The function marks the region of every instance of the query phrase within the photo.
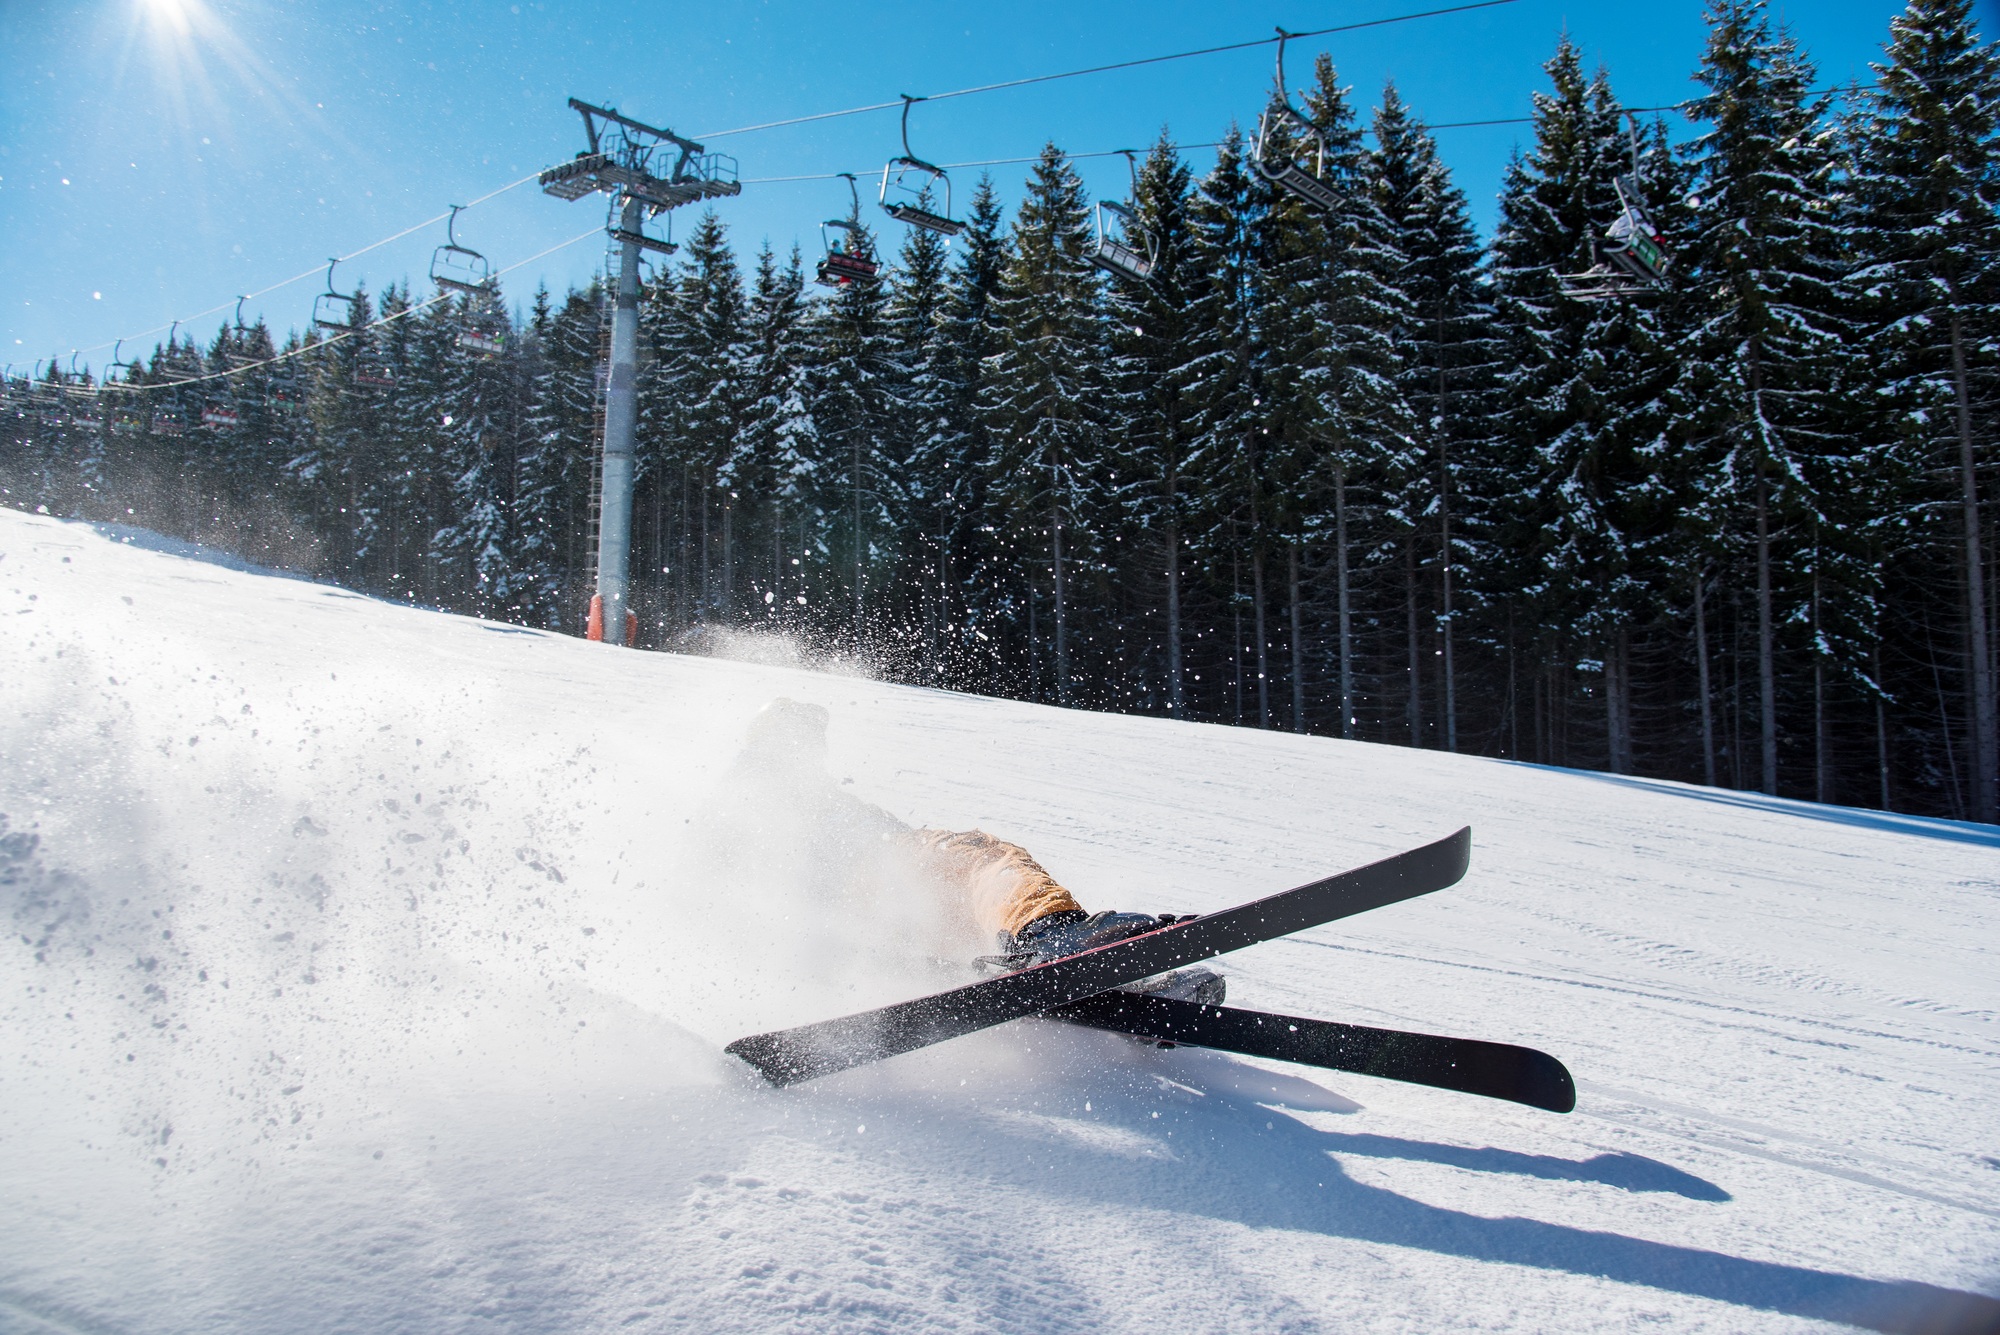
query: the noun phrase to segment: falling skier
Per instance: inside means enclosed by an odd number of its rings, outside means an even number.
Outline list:
[[[793,1084],[1034,1015],[1171,1044],[1184,1043],[1450,1089],[1565,1112],[1574,1107],[1574,1083],[1559,1061],[1532,1049],[1474,1039],[1449,1038],[1225,1007],[1223,979],[1197,961],[1448,887],[1464,875],[1470,855],[1470,829],[1389,858],[1219,912],[1188,918],[1086,910],[1023,849],[979,831],[916,829],[833,785],[825,773],[827,710],[780,698],[758,714],[707,822],[723,853],[806,881],[817,898],[859,906],[890,883],[915,877],[929,892],[898,907],[929,904],[938,910],[936,925],[980,930],[1000,944],[996,976],[859,1013],[741,1038],[725,1047],[776,1085]],[[837,922],[872,916],[839,913]]]
[[[882,809],[842,791],[824,771],[829,713],[823,706],[781,698],[769,703],[749,724],[743,750],[723,787],[768,821],[781,815],[808,830],[804,860],[829,894],[855,893],[851,881],[884,875],[883,853],[934,896],[942,920],[998,945],[998,954],[981,960],[1010,970],[1071,955],[1158,928],[1164,919],[1150,914],[1109,911],[1089,912],[1024,849],[978,830],[956,831],[912,827]],[[1185,968],[1133,985],[1134,990],[1215,1006],[1224,1000],[1225,980],[1211,969]],[[758,839],[758,831],[738,831],[737,841]]]

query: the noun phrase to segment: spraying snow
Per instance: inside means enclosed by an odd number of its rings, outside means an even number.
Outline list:
[[[2000,1085],[1998,830],[1390,748],[1041,708],[751,662],[639,654],[379,602],[48,519],[0,511],[0,890],[12,935],[0,958],[0,1328],[36,1331],[859,1330],[1615,1329],[1646,1319],[1733,1330],[1795,1330],[1832,1318],[1902,1330],[1918,1309],[1978,1320],[2000,1274],[2000,1179],[1989,1114]],[[1474,825],[1473,875],[1454,890],[1249,951],[1225,963],[1245,1004],[1542,1046],[1577,1072],[1582,1101],[1570,1119],[1448,1094],[1025,1022],[787,1091],[769,1090],[719,1049],[730,1038],[935,990],[967,949],[896,869],[829,880],[821,827],[757,789],[736,764],[746,723],[780,694],[831,710],[830,782],[910,824],[983,829],[1024,844],[1090,907],[1205,912]]]

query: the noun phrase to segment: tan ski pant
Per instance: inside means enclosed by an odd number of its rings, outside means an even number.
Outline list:
[[[909,836],[926,871],[958,898],[977,929],[989,938],[1001,932],[1012,933],[1045,914],[1081,908],[1073,896],[1023,849],[977,830],[961,832],[921,829]]]

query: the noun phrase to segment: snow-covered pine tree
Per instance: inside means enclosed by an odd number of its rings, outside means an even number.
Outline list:
[[[1159,616],[1140,619],[1156,624],[1157,648],[1132,657],[1125,670],[1132,673],[1157,654],[1158,703],[1173,718],[1185,717],[1188,707],[1183,585],[1189,506],[1189,460],[1197,439],[1198,415],[1180,371],[1194,356],[1194,327],[1189,309],[1199,284],[1188,215],[1193,176],[1164,130],[1138,173],[1134,208],[1155,249],[1150,280],[1143,284],[1120,282],[1109,291],[1111,405],[1117,425],[1111,436],[1119,480],[1110,490],[1130,539],[1125,562],[1136,569],[1131,583],[1142,608],[1157,600]]]
[[[1304,539],[1332,553],[1334,607],[1330,673],[1338,688],[1340,735],[1352,735],[1364,714],[1374,712],[1382,736],[1401,736],[1418,745],[1424,737],[1422,626],[1426,619],[1419,611],[1417,524],[1429,487],[1415,420],[1402,393],[1401,334],[1415,319],[1408,298],[1397,283],[1405,265],[1397,236],[1383,215],[1349,90],[1339,84],[1330,60],[1320,57],[1304,103],[1326,141],[1324,175],[1339,196],[1340,208],[1319,218],[1325,248],[1312,280],[1316,334],[1312,362],[1301,383],[1311,402],[1311,429],[1319,443],[1317,484],[1324,501],[1315,508]],[[1363,711],[1362,691],[1375,682],[1376,711]],[[1377,636],[1358,635],[1364,602]]]
[[[884,474],[889,462],[881,447],[895,430],[900,406],[902,365],[886,314],[888,294],[883,283],[849,283],[814,308],[806,326],[813,370],[813,412],[817,425],[812,475],[817,487],[808,505],[825,518],[826,530],[814,536],[813,547],[826,559],[816,560],[809,580],[820,592],[806,595],[818,611],[814,619],[828,632],[841,632],[855,649],[871,649],[883,637],[872,612],[888,605],[887,577],[895,542],[886,500],[895,481]],[[873,237],[865,233],[856,242],[873,255]]]
[[[529,327],[531,354],[527,429],[516,488],[517,582],[510,592],[515,607],[534,624],[581,634],[595,557],[585,546],[595,441],[593,428],[598,394],[597,363],[604,303],[602,284],[595,281],[581,291],[571,291],[559,308],[551,310],[547,291],[538,292]]]
[[[1602,728],[1598,761],[1616,772],[1633,769],[1633,629],[1647,614],[1645,580],[1634,572],[1642,559],[1634,545],[1659,503],[1656,472],[1664,452],[1661,400],[1673,370],[1658,331],[1660,298],[1640,294],[1600,301],[1572,297],[1563,276],[1583,273],[1597,260],[1597,242],[1620,208],[1612,178],[1633,172],[1656,193],[1665,181],[1656,162],[1635,162],[1622,114],[1603,71],[1586,80],[1577,48],[1565,38],[1546,66],[1554,89],[1535,95],[1535,145],[1508,168],[1495,243],[1496,330],[1504,346],[1499,421],[1504,437],[1493,454],[1494,501],[1508,517],[1496,532],[1496,547],[1510,556],[1491,573],[1510,628],[1506,656],[1531,663],[1529,756],[1563,764],[1572,757],[1571,708],[1578,687],[1594,698]]]
[[[1707,91],[1691,105],[1689,114],[1708,125],[1691,148],[1699,201],[1688,259],[1703,299],[1698,326],[1682,355],[1705,375],[1700,393],[1681,396],[1692,409],[1686,428],[1714,460],[1704,490],[1733,498],[1735,543],[1750,562],[1744,578],[1754,589],[1759,789],[1776,793],[1780,780],[1780,686],[1783,624],[1809,626],[1812,537],[1818,505],[1810,457],[1840,448],[1829,436],[1828,392],[1832,389],[1838,300],[1828,206],[1834,158],[1830,135],[1820,123],[1826,104],[1810,95],[1814,72],[1788,32],[1772,29],[1762,0],[1718,0],[1698,80]]]
[[[481,295],[455,297],[429,308],[420,330],[431,347],[430,360],[436,393],[418,408],[435,441],[436,469],[443,474],[446,514],[434,540],[438,558],[449,574],[444,601],[483,616],[503,616],[511,600],[515,545],[511,522],[517,430],[512,362],[464,339],[467,328],[488,329],[482,313],[470,309],[470,302],[489,302],[498,309],[500,298],[497,289]]]
[[[948,471],[949,496],[940,500],[950,523],[939,532],[939,564],[945,581],[954,588],[958,612],[953,621],[954,657],[963,686],[982,680],[1004,688],[1010,683],[1004,665],[1008,625],[1015,623],[1020,595],[1013,578],[1011,548],[995,540],[994,527],[987,522],[992,437],[981,409],[983,381],[998,340],[991,309],[1009,254],[1002,206],[990,175],[982,173],[967,208],[965,230],[957,240],[947,280],[948,300],[942,316],[950,356],[942,371],[948,375],[950,440],[939,449]]]
[[[642,496],[659,509],[678,469],[689,493],[683,528],[694,540],[692,568],[696,619],[730,621],[737,615],[737,502],[728,479],[741,436],[750,353],[744,324],[746,301],[741,276],[719,215],[705,212],[684,246],[684,256],[671,278],[671,294],[661,293],[653,306],[658,365],[649,379],[648,431],[641,452]]]
[[[1094,560],[1092,499],[1104,458],[1103,406],[1107,382],[1101,285],[1089,259],[1093,242],[1082,183],[1069,159],[1052,143],[1045,145],[1032,171],[1012,235],[1011,254],[991,306],[1000,344],[990,358],[985,408],[994,443],[992,509],[995,522],[1017,540],[1032,601],[1035,570],[1045,552],[1050,576],[1052,699],[1068,705],[1076,694],[1072,614],[1078,568],[1088,570]]]
[[[746,374],[741,434],[729,476],[730,486],[742,496],[746,514],[756,517],[754,553],[745,534],[744,578],[766,621],[787,621],[803,588],[800,524],[818,527],[801,509],[803,473],[810,468],[816,431],[810,403],[803,324],[806,314],[802,261],[796,245],[782,268],[767,243],[758,255],[746,320],[746,339],[750,354]]]
[[[1240,496],[1238,465],[1244,440],[1260,425],[1261,404],[1257,390],[1258,206],[1263,197],[1252,183],[1243,136],[1234,126],[1218,147],[1214,166],[1198,182],[1189,207],[1191,294],[1186,360],[1174,371],[1174,380],[1192,412],[1192,447],[1184,463],[1190,482],[1189,535],[1210,586],[1224,600],[1207,650],[1189,666],[1189,675],[1210,689],[1194,692],[1216,715],[1243,722],[1246,646],[1242,632],[1242,563],[1238,540]],[[1222,654],[1213,653],[1218,643],[1228,645]]]
[[[1499,352],[1492,332],[1490,295],[1482,276],[1483,257],[1466,200],[1437,153],[1434,139],[1402,100],[1391,83],[1374,118],[1375,147],[1368,161],[1377,205],[1389,230],[1390,252],[1401,260],[1393,281],[1407,303],[1408,317],[1398,334],[1399,390],[1411,411],[1424,452],[1430,503],[1425,514],[1437,555],[1434,612],[1442,741],[1447,750],[1459,750],[1458,655],[1469,644],[1457,625],[1478,603],[1480,585],[1465,586],[1464,574],[1481,572],[1490,546],[1486,496]],[[1488,713],[1479,720],[1488,736],[1497,733],[1497,721]]]
[[[1928,668],[1958,681],[1968,775],[1963,813],[1978,821],[2000,821],[2000,721],[1996,721],[1995,525],[1982,505],[1982,469],[1991,477],[2000,386],[1993,350],[2000,331],[2000,48],[1978,41],[1970,0],[1912,0],[1892,24],[1886,61],[1876,66],[1879,85],[1868,99],[1853,163],[1854,245],[1863,263],[1855,279],[1880,401],[1895,416],[1885,432],[1921,486],[1908,513],[1914,526],[1897,573],[1899,619],[1919,644],[1935,626],[1960,641],[1962,652],[1932,656],[1900,652],[1903,695],[1926,699]],[[1948,551],[1955,578],[1948,605],[1935,579],[1940,557]],[[1944,772],[1947,738],[1927,762]],[[1921,733],[1939,710],[1924,709]]]
[[[953,349],[946,323],[951,294],[947,282],[948,248],[937,233],[913,228],[907,233],[892,275],[886,321],[900,362],[897,431],[889,444],[894,462],[886,472],[895,485],[888,497],[892,523],[903,536],[893,583],[902,586],[889,621],[895,634],[916,647],[911,665],[933,685],[945,680],[948,629],[958,614],[958,601],[944,583],[957,499],[953,472],[959,464]]]

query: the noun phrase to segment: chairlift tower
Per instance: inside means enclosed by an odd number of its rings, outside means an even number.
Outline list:
[[[599,192],[612,196],[614,221],[606,228],[620,250],[605,393],[595,590],[587,624],[587,638],[631,644],[636,638],[636,622],[629,607],[634,458],[637,409],[637,349],[641,249],[664,249],[666,243],[651,244],[643,225],[648,218],[687,204],[739,194],[735,159],[705,152],[701,144],[571,97],[567,104],[582,116],[589,146],[572,160],[540,173],[539,183],[546,193],[571,202]]]

